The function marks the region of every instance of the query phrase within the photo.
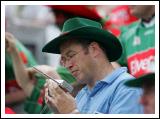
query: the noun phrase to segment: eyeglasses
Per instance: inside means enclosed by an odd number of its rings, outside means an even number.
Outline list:
[[[67,57],[62,56],[60,62],[62,66],[66,66],[66,63],[72,60],[74,60],[72,59],[82,51],[84,50],[79,50],[81,51],[75,52],[73,51],[68,53],[66,56]]]

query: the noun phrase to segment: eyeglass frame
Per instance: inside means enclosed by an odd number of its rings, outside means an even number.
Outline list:
[[[60,61],[62,66],[65,66],[67,61],[69,62],[74,59],[74,57],[80,53],[82,51],[84,51],[84,49],[81,49],[81,50],[76,53],[77,52],[75,51],[70,51],[68,54],[67,52],[68,56],[67,55],[64,57],[65,56],[61,57],[61,59]],[[69,55],[70,52],[75,52],[74,54]],[[65,57],[65,61],[63,60],[62,59],[63,57],[64,59]]]

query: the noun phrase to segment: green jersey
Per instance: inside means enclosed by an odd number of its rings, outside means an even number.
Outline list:
[[[150,23],[146,24],[142,23],[141,21],[135,22],[127,27],[121,34],[120,39],[123,49],[123,53],[121,57],[118,61],[122,66],[128,66],[129,71],[133,76],[138,77],[151,71],[151,67],[154,62],[155,52],[155,29],[154,18]]]
[[[44,98],[44,92],[42,92],[43,87],[45,83],[45,81],[44,77],[43,77],[39,75],[37,75],[36,78],[37,78],[37,82],[36,82],[33,90],[31,96],[27,97],[27,100],[25,102],[24,109],[27,113],[32,114],[37,114],[41,113],[44,114],[48,114],[52,112],[48,107],[47,106],[45,103]],[[43,108],[47,107],[46,109]]]
[[[154,19],[148,24],[143,24],[141,21],[135,22],[127,27],[122,33],[121,37],[120,35],[120,39],[123,49],[123,53],[121,57],[118,61],[122,66],[124,65],[128,66],[129,71],[133,76],[138,77],[151,71],[151,67],[154,62],[155,52],[155,28]]]

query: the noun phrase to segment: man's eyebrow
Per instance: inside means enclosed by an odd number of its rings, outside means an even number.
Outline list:
[[[76,52],[72,50],[70,50],[66,52],[65,55],[69,55],[71,52]]]

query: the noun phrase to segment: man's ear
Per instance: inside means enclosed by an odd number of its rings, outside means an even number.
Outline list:
[[[101,49],[100,48],[98,44],[99,43],[93,42],[89,45],[89,51],[91,55],[91,56],[96,57],[98,57],[100,54]]]

